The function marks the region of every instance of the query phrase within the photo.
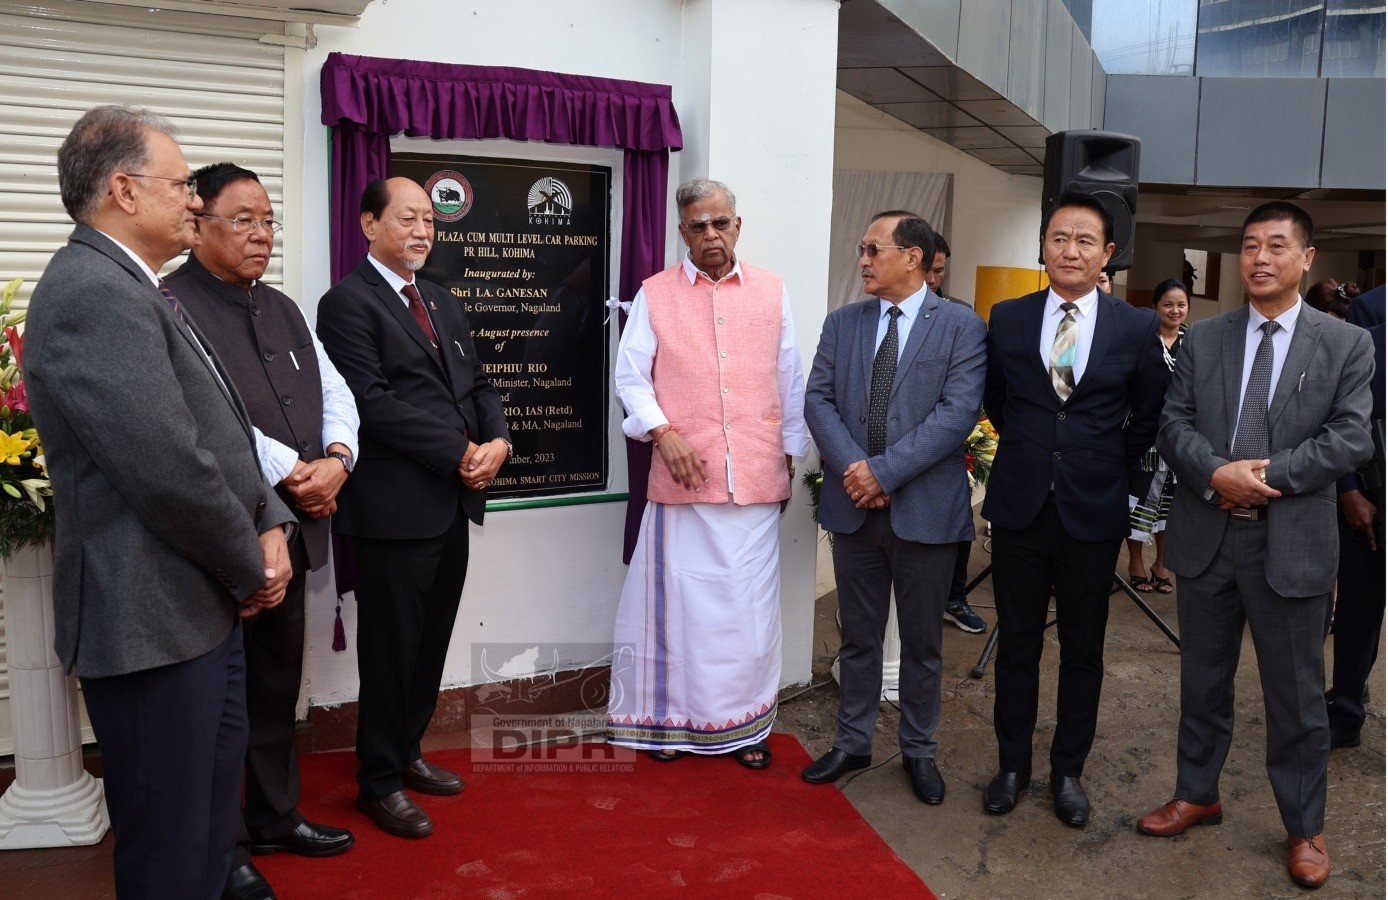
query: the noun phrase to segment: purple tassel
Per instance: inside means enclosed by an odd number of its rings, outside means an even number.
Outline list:
[[[336,608],[332,648],[334,652],[344,652],[347,648],[347,644],[345,634],[345,630],[341,615],[341,602],[339,598]]]

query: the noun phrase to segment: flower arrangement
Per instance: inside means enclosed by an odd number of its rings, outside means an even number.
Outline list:
[[[39,435],[34,427],[23,380],[23,337],[18,327],[27,314],[23,311],[11,312],[11,306],[23,279],[18,277],[8,283],[0,296],[0,491],[0,559],[8,559],[21,548],[49,540],[53,535],[54,519],[52,506],[47,500],[53,493],[44,462]]]
[[[998,435],[985,413],[981,413],[979,420],[965,442],[965,460],[970,489],[974,490],[987,483],[997,448]]]

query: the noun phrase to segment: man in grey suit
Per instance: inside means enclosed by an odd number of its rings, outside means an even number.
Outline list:
[[[1194,825],[1218,823],[1222,817],[1218,782],[1232,739],[1234,684],[1245,622],[1249,623],[1257,656],[1267,720],[1266,766],[1288,838],[1288,870],[1295,883],[1317,888],[1329,878],[1330,865],[1323,838],[1330,736],[1324,699],[1323,636],[1337,568],[1336,478],[1366,460],[1373,450],[1367,422],[1371,405],[1372,345],[1367,333],[1312,309],[1300,299],[1299,283],[1314,258],[1311,220],[1301,208],[1281,200],[1257,206],[1244,221],[1240,270],[1250,305],[1191,327],[1179,358],[1161,419],[1157,447],[1179,478],[1170,519],[1167,562],[1180,578],[1181,702],[1175,798],[1137,822],[1139,832],[1171,837]]]
[[[54,607],[56,653],[81,678],[90,718],[102,751],[106,793],[113,830],[116,893],[119,898],[219,898],[226,884],[235,844],[246,733],[245,678],[240,620],[280,603],[291,571],[283,525],[295,520],[258,468],[250,420],[214,351],[154,273],[192,244],[198,199],[191,173],[166,121],[142,110],[100,106],[81,117],[58,152],[59,181],[63,202],[78,227],[51,261],[33,296],[27,320],[26,385],[52,479],[57,520]]]
[[[946,787],[935,761],[937,746],[934,734],[940,715],[942,621],[959,542],[975,535],[962,445],[977,421],[984,387],[986,330],[982,319],[962,306],[945,302],[925,284],[936,240],[927,222],[912,213],[897,210],[876,215],[857,250],[865,292],[878,298],[846,305],[827,316],[807,387],[805,418],[822,456],[826,477],[819,508],[819,522],[834,535],[833,554],[843,638],[840,654],[840,703],[834,747],[802,772],[805,781],[822,784],[870,764],[872,735],[881,696],[883,636],[894,589],[902,642],[899,743],[913,791],[923,803],[940,804]]]

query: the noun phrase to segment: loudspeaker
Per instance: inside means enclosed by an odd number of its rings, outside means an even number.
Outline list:
[[[1103,204],[1113,218],[1115,249],[1107,268],[1113,271],[1126,270],[1132,267],[1137,207],[1140,139],[1129,135],[1093,130],[1074,130],[1055,133],[1047,138],[1044,167],[1042,209],[1043,215],[1059,195],[1067,191],[1078,191],[1092,196]]]

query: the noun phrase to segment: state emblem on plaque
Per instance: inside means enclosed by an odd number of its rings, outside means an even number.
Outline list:
[[[474,198],[474,192],[468,180],[458,172],[450,170],[442,170],[433,174],[425,184],[425,189],[431,199],[436,219],[443,222],[454,222],[464,217],[471,209]]]

